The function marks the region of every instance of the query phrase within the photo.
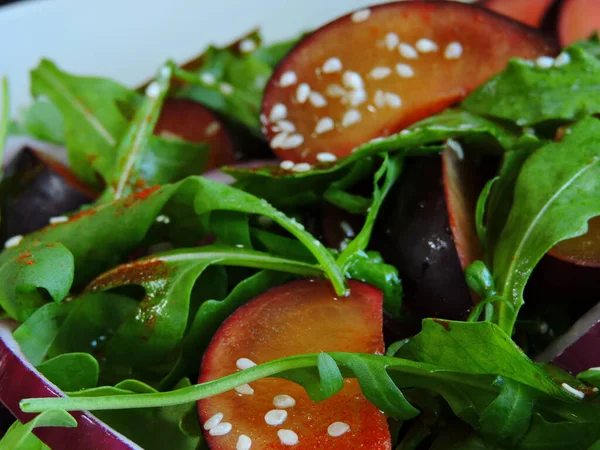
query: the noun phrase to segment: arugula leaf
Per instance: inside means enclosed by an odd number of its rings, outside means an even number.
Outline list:
[[[261,45],[253,54],[254,57],[274,68],[300,41],[303,37],[310,33],[303,33],[298,37],[268,45]]]
[[[45,377],[64,391],[75,391],[91,388],[97,385],[99,373],[99,367],[98,363],[94,357],[88,353],[65,353],[42,363],[36,367]]]
[[[62,71],[53,63],[47,60],[42,60],[36,69],[31,72],[31,90],[34,97],[47,97],[61,112],[64,122],[68,154],[71,168],[77,176],[89,185],[98,186],[96,171],[106,179],[110,178],[110,172],[114,166],[116,146],[127,127],[127,120],[119,108],[119,103],[135,104],[138,98],[136,94],[115,82],[107,79],[73,76]]]
[[[107,344],[104,367],[109,373],[103,373],[108,380],[120,380],[132,376],[150,380],[163,377],[171,371],[172,362],[170,357],[183,340],[190,315],[190,302],[195,282],[210,265],[228,265],[275,270],[309,276],[320,276],[324,272],[316,265],[295,261],[248,249],[210,245],[198,248],[177,250],[156,255],[117,267],[96,279],[85,290],[89,292],[99,292],[127,285],[141,285],[145,291],[145,296],[137,307],[137,311],[123,321]],[[223,319],[239,305],[236,293],[231,303],[223,303],[227,307],[211,311],[211,319],[216,311]],[[207,310],[202,304],[198,310],[205,314]],[[209,328],[216,331],[214,322]]]
[[[149,140],[160,115],[161,109],[169,89],[172,69],[172,64],[166,64],[160,69],[156,80],[149,84],[146,90],[146,96],[137,109],[134,117],[120,141],[116,151],[116,164],[109,180],[108,189],[110,197],[114,199],[120,199],[134,191],[133,187],[138,181],[137,168],[140,164],[144,152],[147,148]]]
[[[63,118],[59,109],[54,104],[42,99],[38,99],[23,113],[22,122],[23,132],[28,134],[38,139],[60,145],[65,143],[66,139],[65,132],[65,126]]]
[[[193,401],[182,404],[157,408],[140,408],[128,410],[98,411],[93,413],[102,421],[138,444],[146,450],[163,450],[167,448],[180,450],[195,450],[203,447],[203,441],[196,409],[196,405]],[[113,387],[102,387],[76,392],[69,393],[70,396],[76,398],[81,396],[90,397],[109,395],[116,395],[125,400],[126,396],[137,393],[146,394],[158,394],[157,390],[143,383],[133,380],[126,380]],[[189,386],[189,380],[182,380],[175,389]],[[189,415],[195,418],[195,429],[191,429]]]
[[[499,293],[513,304],[513,311],[502,303],[498,303],[497,320],[501,327],[511,333],[517,312],[524,302],[522,296],[526,282],[538,261],[559,241],[584,234],[587,230],[587,220],[600,214],[600,150],[597,143],[600,139],[600,120],[593,118],[587,118],[573,125],[567,132],[562,142],[548,144],[538,149],[526,160],[518,176],[514,190],[514,201],[494,252],[492,269]],[[496,220],[492,215],[490,221]]]
[[[597,31],[592,37],[586,40],[580,41],[572,44],[584,50],[597,58],[600,58],[600,36]]]
[[[65,298],[73,280],[74,264],[73,257],[66,247],[61,244],[48,244],[33,242],[30,247],[14,251],[10,257],[9,263],[0,266],[0,291],[4,292],[0,300],[0,306],[12,317],[20,321],[24,321],[40,306],[45,302],[45,297],[41,289],[45,290],[55,302],[59,302]]]
[[[64,410],[49,410],[41,413],[25,424],[23,424],[18,421],[14,422],[7,432],[0,441],[0,450],[21,450],[48,449],[32,432],[34,428],[43,427],[59,426],[72,428],[77,426],[76,420]]]
[[[21,265],[17,260],[20,255],[52,243],[62,242],[53,249],[64,251],[64,246],[72,254],[75,270],[74,285],[80,286],[103,271],[118,264],[127,253],[135,249],[142,241],[168,203],[179,212],[179,216],[173,216],[168,228],[176,235],[180,230],[177,217],[196,219],[213,211],[234,211],[246,214],[256,214],[268,217],[300,241],[312,254],[332,282],[337,292],[343,294],[346,289],[344,276],[329,251],[317,240],[304,230],[302,225],[289,218],[265,201],[230,186],[222,185],[200,177],[190,177],[180,182],[139,192],[123,199],[103,204],[72,216],[68,222],[52,225],[25,237],[19,246],[5,250],[0,256],[0,274],[20,273]],[[65,278],[69,271],[60,271],[61,276],[57,280],[55,266],[34,264],[27,268],[27,273],[36,284],[43,287],[43,282],[53,286],[60,284],[61,292],[55,291],[56,300],[62,299],[71,287]],[[1,277],[0,287],[8,293],[0,299],[2,306],[7,303],[6,298],[15,299],[18,295],[8,277]],[[13,318],[23,313],[12,299],[13,306],[9,313]]]
[[[552,119],[576,120],[588,115],[600,112],[600,100],[596,94],[600,75],[600,61],[589,53],[577,46],[571,46],[563,51],[560,58],[569,58],[569,63],[548,68],[541,68],[530,61],[512,60],[505,70],[477,89],[462,102],[461,106],[471,112],[513,122],[520,126],[536,124]]]
[[[292,173],[284,171],[277,166],[269,166],[256,169],[224,168],[225,171],[237,179],[236,187],[265,199],[279,207],[296,207],[317,202],[324,196],[334,202],[338,202],[340,190],[338,185],[345,189],[363,176],[363,168],[354,168],[355,164],[368,166],[374,163],[369,159],[381,154],[397,152],[407,155],[422,156],[439,152],[444,149],[439,144],[448,139],[467,138],[472,139],[492,149],[500,147],[509,148],[515,144],[520,134],[515,128],[459,109],[450,110],[416,123],[406,130],[388,137],[375,139],[361,146],[347,157],[336,163],[318,163],[310,171],[301,173]],[[357,204],[347,207],[356,210],[363,208],[365,204],[359,200]]]

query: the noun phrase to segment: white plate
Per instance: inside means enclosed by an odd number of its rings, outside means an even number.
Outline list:
[[[292,37],[302,31],[314,28],[342,14],[367,5],[374,0],[77,0],[31,0],[0,8],[0,74],[9,76],[13,115],[30,101],[28,72],[43,56],[52,59],[62,68],[75,73],[111,77],[131,87],[147,79],[169,57],[180,63],[196,55],[210,43],[225,44],[255,27],[260,26],[267,40],[272,41]]]

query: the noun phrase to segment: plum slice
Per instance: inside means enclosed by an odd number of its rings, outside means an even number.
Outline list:
[[[484,0],[480,4],[486,8],[495,12],[533,27],[539,28],[542,25],[543,19],[555,0]]]
[[[600,3],[596,0],[565,0],[561,7],[558,23],[558,32],[561,45],[565,46],[575,41],[588,38],[596,31],[600,31]]]
[[[382,319],[382,293],[369,285],[350,280],[351,295],[338,299],[329,282],[324,280],[301,280],[271,289],[240,308],[225,321],[214,336],[204,356],[198,382],[204,382],[228,375],[248,367],[254,363],[263,363],[280,357],[324,351],[340,351],[378,353],[383,352]],[[391,441],[385,416],[363,397],[356,379],[347,379],[342,390],[329,399],[318,403],[312,401],[301,386],[286,380],[269,378],[257,381],[232,391],[202,400],[198,402],[200,420],[206,431],[207,442],[212,450],[234,450],[239,440],[259,449],[292,447],[300,450],[366,448],[373,450],[391,449]]]
[[[354,12],[322,27],[303,40],[280,64],[267,85],[263,101],[261,118],[264,132],[274,150],[281,159],[299,162],[331,161],[347,155],[355,148],[371,139],[396,132],[459,101],[473,89],[504,68],[508,60],[513,57],[532,58],[557,53],[556,47],[540,33],[526,26],[478,7],[452,2],[396,2]]]
[[[45,227],[51,219],[69,213],[90,202],[96,197],[96,193],[92,191],[75,178],[69,169],[49,156],[29,148],[24,148],[10,163],[5,170],[5,177],[2,181],[0,195],[0,205],[2,213],[2,218],[0,226],[1,234],[4,239],[17,235],[23,235]]]
[[[155,134],[164,138],[179,139],[195,143],[207,143],[210,147],[210,153],[206,169],[209,170],[234,163],[236,159],[233,142],[223,122],[213,111],[198,103],[187,99],[168,99],[165,103],[155,129]]]

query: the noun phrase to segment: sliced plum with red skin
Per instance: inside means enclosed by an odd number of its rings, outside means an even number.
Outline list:
[[[398,2],[380,5],[352,13],[327,24],[304,39],[278,66],[266,88],[261,115],[263,130],[276,154],[283,160],[302,162],[331,161],[348,155],[356,147],[374,138],[394,133],[463,99],[468,93],[505,67],[509,59],[518,57],[530,59],[557,53],[557,47],[539,32],[524,25],[476,6],[444,1],[438,2]]]
[[[552,256],[567,262],[583,266],[600,268],[600,216],[592,218],[588,222],[588,230],[584,235],[574,238],[565,240],[560,242],[551,249],[549,253]]]
[[[397,267],[405,289],[405,303],[416,313],[425,317],[438,317],[450,319],[465,319],[473,305],[473,300],[462,270],[480,253],[475,231],[459,230],[461,225],[472,229],[475,223],[469,224],[467,219],[475,208],[474,203],[452,198],[468,189],[466,185],[458,187],[466,182],[467,178],[457,179],[456,174],[463,170],[453,156],[447,154],[442,158],[433,156],[408,160],[400,180],[393,188],[383,206],[372,240],[372,247],[381,252],[385,261]],[[473,185],[470,189],[477,195],[478,189]],[[456,210],[449,213],[449,206]],[[474,242],[466,242],[474,237]],[[444,179],[449,186],[445,188]],[[457,234],[453,236],[453,228]]]
[[[555,0],[483,0],[480,5],[492,11],[496,12],[512,19],[533,27],[538,28],[542,25],[543,19]]]
[[[236,162],[236,156],[233,142],[229,135],[227,130],[221,119],[212,111],[199,103],[185,99],[168,99],[164,105],[159,119],[155,127],[155,134],[164,138],[179,139],[195,143],[207,143],[211,148],[206,170],[210,170]]]
[[[238,309],[219,328],[204,355],[198,382],[213,380],[252,366],[286,356],[319,352],[343,351],[369,353],[382,353],[384,349],[382,331],[382,293],[375,288],[357,281],[349,281],[350,296],[337,298],[329,280],[300,280],[271,289]],[[327,449],[331,450],[354,449],[391,450],[391,440],[385,415],[363,397],[357,379],[346,379],[341,391],[325,401],[314,403],[301,386],[290,381],[276,378],[266,378],[198,402],[199,415],[211,450],[234,450],[239,441],[252,443],[250,448],[265,449],[283,449],[292,446],[299,450]]]
[[[600,32],[600,3],[595,0],[565,0],[562,4],[558,21],[558,33],[561,45],[566,46],[578,40],[589,38],[595,32]]]
[[[17,235],[24,235],[47,226],[50,220],[76,210],[80,207],[96,198],[97,194],[83,184],[72,174],[68,168],[46,155],[29,148],[24,148],[6,167],[0,190],[0,205],[2,216],[0,223],[1,236],[5,239]]]

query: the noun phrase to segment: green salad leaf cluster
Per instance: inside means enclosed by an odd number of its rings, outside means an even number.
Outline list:
[[[197,61],[180,68],[167,61],[144,94],[107,79],[70,75],[45,59],[31,73],[33,104],[16,128],[42,140],[65,145],[74,175],[101,193],[95,201],[61,221],[34,232],[0,254],[0,306],[4,316],[21,322],[14,335],[26,357],[37,369],[69,395],[64,398],[22,400],[22,411],[42,413],[26,424],[15,423],[0,442],[0,448],[46,448],[30,431],[39,426],[75,426],[67,411],[91,410],[103,421],[147,449],[206,448],[194,402],[266,377],[281,377],[301,384],[315,402],[337,395],[345,378],[356,378],[366,398],[388,415],[397,449],[535,449],[596,449],[600,440],[599,371],[587,371],[575,377],[550,364],[536,363],[512,340],[527,281],[540,259],[558,242],[586,233],[588,220],[600,214],[600,129],[598,89],[599,75],[597,38],[565,49],[552,68],[542,68],[518,59],[455,107],[421,121],[391,136],[365,143],[340,162],[316,164],[309,172],[289,173],[272,166],[256,169],[224,168],[237,181],[230,187],[200,177],[208,157],[209,145],[169,140],[152,135],[167,95],[196,100],[258,136],[260,129],[259,111],[264,87],[279,60],[297,43],[297,39],[265,47],[256,33],[246,37],[257,49],[245,53],[239,42],[222,49],[211,47]],[[368,247],[378,215],[386,212],[386,200],[409,158],[434,158],[452,140],[460,141],[467,157],[487,155],[501,160],[496,174],[481,191],[476,212],[476,230],[486,257],[466,269],[466,281],[480,299],[466,322],[424,318],[419,334],[389,346],[386,356],[335,352],[293,356],[265,363],[217,380],[194,386],[202,355],[220,324],[240,306],[271,288],[298,277],[329,279],[339,296],[347,294],[347,278],[362,280],[383,290],[385,315],[403,319],[403,285],[397,270]],[[362,217],[363,228],[338,249],[327,249],[307,218],[306,211],[327,203]],[[9,123],[6,119],[0,126],[0,146]]]

